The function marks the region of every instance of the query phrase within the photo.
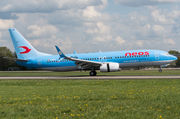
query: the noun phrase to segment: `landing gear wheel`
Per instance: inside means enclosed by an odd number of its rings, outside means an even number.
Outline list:
[[[96,71],[91,71],[90,74],[90,76],[96,76],[97,72],[96,74]]]
[[[160,74],[162,71],[162,69],[159,69]]]

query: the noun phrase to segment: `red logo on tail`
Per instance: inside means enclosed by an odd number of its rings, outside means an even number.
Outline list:
[[[26,50],[24,52],[20,52],[20,54],[25,54],[30,52],[32,50],[25,46],[21,46],[17,48],[22,48]]]

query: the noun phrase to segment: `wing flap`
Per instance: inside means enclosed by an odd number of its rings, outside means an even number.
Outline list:
[[[81,62],[84,63],[90,63],[100,65],[103,63],[93,61],[85,60],[73,58],[69,57],[66,57],[64,58],[72,61],[76,61],[76,64]]]
[[[81,66],[82,68],[91,67],[99,67],[103,64],[100,62],[98,62],[86,60],[78,59],[67,57],[64,58],[72,61],[75,61],[75,63],[77,66]]]

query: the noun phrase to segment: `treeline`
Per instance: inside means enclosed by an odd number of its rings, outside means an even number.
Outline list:
[[[169,67],[180,67],[180,57],[178,57],[178,60],[174,61],[176,62],[171,63]],[[167,53],[174,55],[180,54],[180,52],[173,50],[171,50]]]
[[[4,59],[3,57],[16,58],[17,58],[17,56],[15,52],[14,53],[9,49],[6,47],[0,47],[0,71],[7,71],[9,67],[18,67],[20,71],[21,70],[28,70],[28,68],[18,65],[17,65],[15,61],[13,60]],[[169,67],[180,67],[180,58],[178,58],[178,60],[170,64]],[[174,50],[170,50],[169,53],[173,55],[178,54],[180,54],[179,52]]]
[[[2,57],[16,58],[17,58],[15,51],[14,53],[11,51],[9,51],[11,50],[6,47],[0,47],[0,71],[7,71],[9,67],[18,67],[19,70],[27,70],[27,68],[16,64],[17,63],[13,60],[5,59]]]

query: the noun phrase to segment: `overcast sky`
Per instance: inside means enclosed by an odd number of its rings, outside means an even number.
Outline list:
[[[15,51],[7,28],[15,28],[39,51],[57,55],[54,45],[58,45],[64,53],[73,53],[73,51],[80,53],[86,52],[111,51],[125,50],[148,49],[157,49],[167,51],[172,50],[176,50],[180,52],[180,0],[3,0],[0,5],[0,46],[7,46],[11,51]]]

